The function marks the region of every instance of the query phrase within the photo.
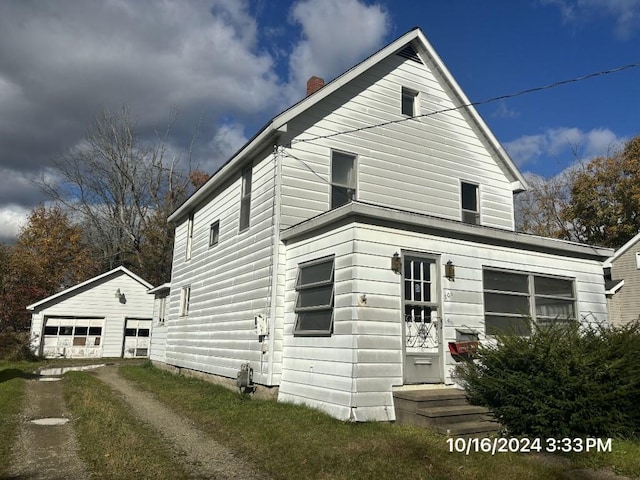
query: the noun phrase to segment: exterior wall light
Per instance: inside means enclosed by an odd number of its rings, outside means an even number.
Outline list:
[[[445,265],[445,276],[447,279],[451,281],[455,281],[455,266],[451,260],[449,260]]]
[[[397,251],[392,257],[391,260],[391,270],[397,274],[400,274],[402,270],[402,264],[400,255],[399,255]]]

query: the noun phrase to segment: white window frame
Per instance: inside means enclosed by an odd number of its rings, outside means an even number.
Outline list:
[[[335,256],[329,256],[298,264],[298,274],[296,280],[296,303],[294,309],[296,315],[296,319],[293,332],[295,336],[331,336],[333,331],[334,311],[335,283]],[[302,275],[305,268],[331,263],[331,273],[329,278],[320,281],[309,283],[302,283]],[[303,327],[304,315],[311,313],[321,313],[323,312],[328,315],[328,323],[326,328],[318,329],[308,329]],[[330,286],[330,295],[329,302],[325,304],[309,305],[302,306],[306,294],[310,294],[316,292],[320,289],[325,289]]]
[[[166,308],[167,300],[167,296],[161,296],[163,297],[158,297],[158,324],[163,325],[165,322]]]
[[[187,233],[186,248],[185,259],[190,261],[192,254],[193,235],[194,227],[194,215],[195,214],[191,213],[188,218],[187,223]]]
[[[180,307],[179,316],[182,318],[188,317],[190,304],[191,288],[190,286],[183,286],[181,290],[180,303]]]
[[[461,218],[464,223],[475,225],[480,225],[480,187],[477,183],[460,180],[460,196]],[[476,210],[466,209],[464,208],[465,202],[465,185],[475,188],[475,200]]]
[[[635,256],[636,262],[636,268],[639,269],[640,269],[640,252],[636,252]]]
[[[252,179],[252,170],[253,166],[250,165],[242,169],[241,180],[241,193],[240,208],[239,229],[240,233],[250,228],[251,201]]]
[[[220,220],[216,221],[210,225],[209,240],[209,247],[213,247],[217,245],[218,245],[219,241],[220,227],[220,223],[219,221]]]
[[[419,92],[415,90],[406,87],[402,87],[401,92],[401,114],[410,117],[414,117],[419,114],[418,109],[418,98]],[[409,112],[405,111],[405,100],[410,101],[411,107],[411,111]]]
[[[493,336],[496,332],[490,332],[487,323],[487,316],[509,319],[519,319],[527,322],[531,320],[539,325],[557,322],[577,321],[577,305],[576,282],[575,278],[543,274],[489,267],[483,267],[483,309],[485,321],[485,332],[487,336]],[[526,277],[526,292],[514,290],[494,289],[487,288],[484,276],[485,272],[496,272],[509,275],[516,275]],[[492,311],[487,311],[487,295],[493,295],[527,298],[528,308],[521,313]],[[536,292],[535,283],[536,279],[546,279],[570,282],[571,286],[571,296],[544,294]],[[537,313],[538,301],[548,299],[571,304],[572,316],[566,317],[543,315]],[[526,336],[531,332],[527,329],[522,335]]]
[[[357,177],[358,163],[358,157],[356,154],[348,152],[336,150],[331,150],[331,170],[330,195],[330,208],[333,209],[352,202],[352,201],[357,200],[357,185],[358,181]],[[350,157],[353,169],[352,184],[347,184],[336,182],[334,179],[334,163],[336,160],[336,156]],[[346,194],[349,199],[345,202],[338,205],[334,205],[334,190],[346,190]]]

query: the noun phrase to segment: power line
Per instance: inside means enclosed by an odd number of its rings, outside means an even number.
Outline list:
[[[309,142],[317,140],[330,138],[338,136],[375,128],[399,123],[414,119],[429,117],[434,115],[458,110],[463,108],[491,103],[497,101],[516,97],[536,92],[554,88],[564,85],[578,82],[597,77],[616,73],[633,68],[640,67],[640,62],[629,64],[614,68],[593,73],[582,76],[556,82],[542,86],[530,88],[513,93],[498,96],[487,99],[438,110],[423,114],[401,118],[367,126],[325,135],[320,135],[308,138],[298,139],[292,140],[292,144],[296,143]]]

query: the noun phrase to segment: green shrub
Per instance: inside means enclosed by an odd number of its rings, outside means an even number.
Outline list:
[[[491,409],[510,434],[543,437],[625,437],[640,436],[640,324],[636,323],[624,327],[611,329],[599,326],[580,327],[576,322],[560,323],[543,327],[534,326],[532,335],[528,338],[508,335],[499,336],[496,345],[481,346],[474,362],[457,365],[455,375],[465,388],[472,403],[484,405]]]

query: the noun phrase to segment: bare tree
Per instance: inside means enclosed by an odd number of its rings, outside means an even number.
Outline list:
[[[156,141],[152,144],[143,143],[138,136],[135,124],[125,106],[117,114],[106,109],[100,113],[82,143],[56,160],[53,174],[49,179],[43,178],[40,183],[43,190],[54,200],[65,206],[79,222],[85,225],[86,233],[94,245],[101,249],[103,266],[110,269],[121,264],[131,268],[152,283],[167,281],[170,274],[173,228],[167,224],[166,218],[187,196],[192,189],[188,173],[179,168],[179,157],[169,157],[167,143],[172,123],[162,132],[156,132]]]

